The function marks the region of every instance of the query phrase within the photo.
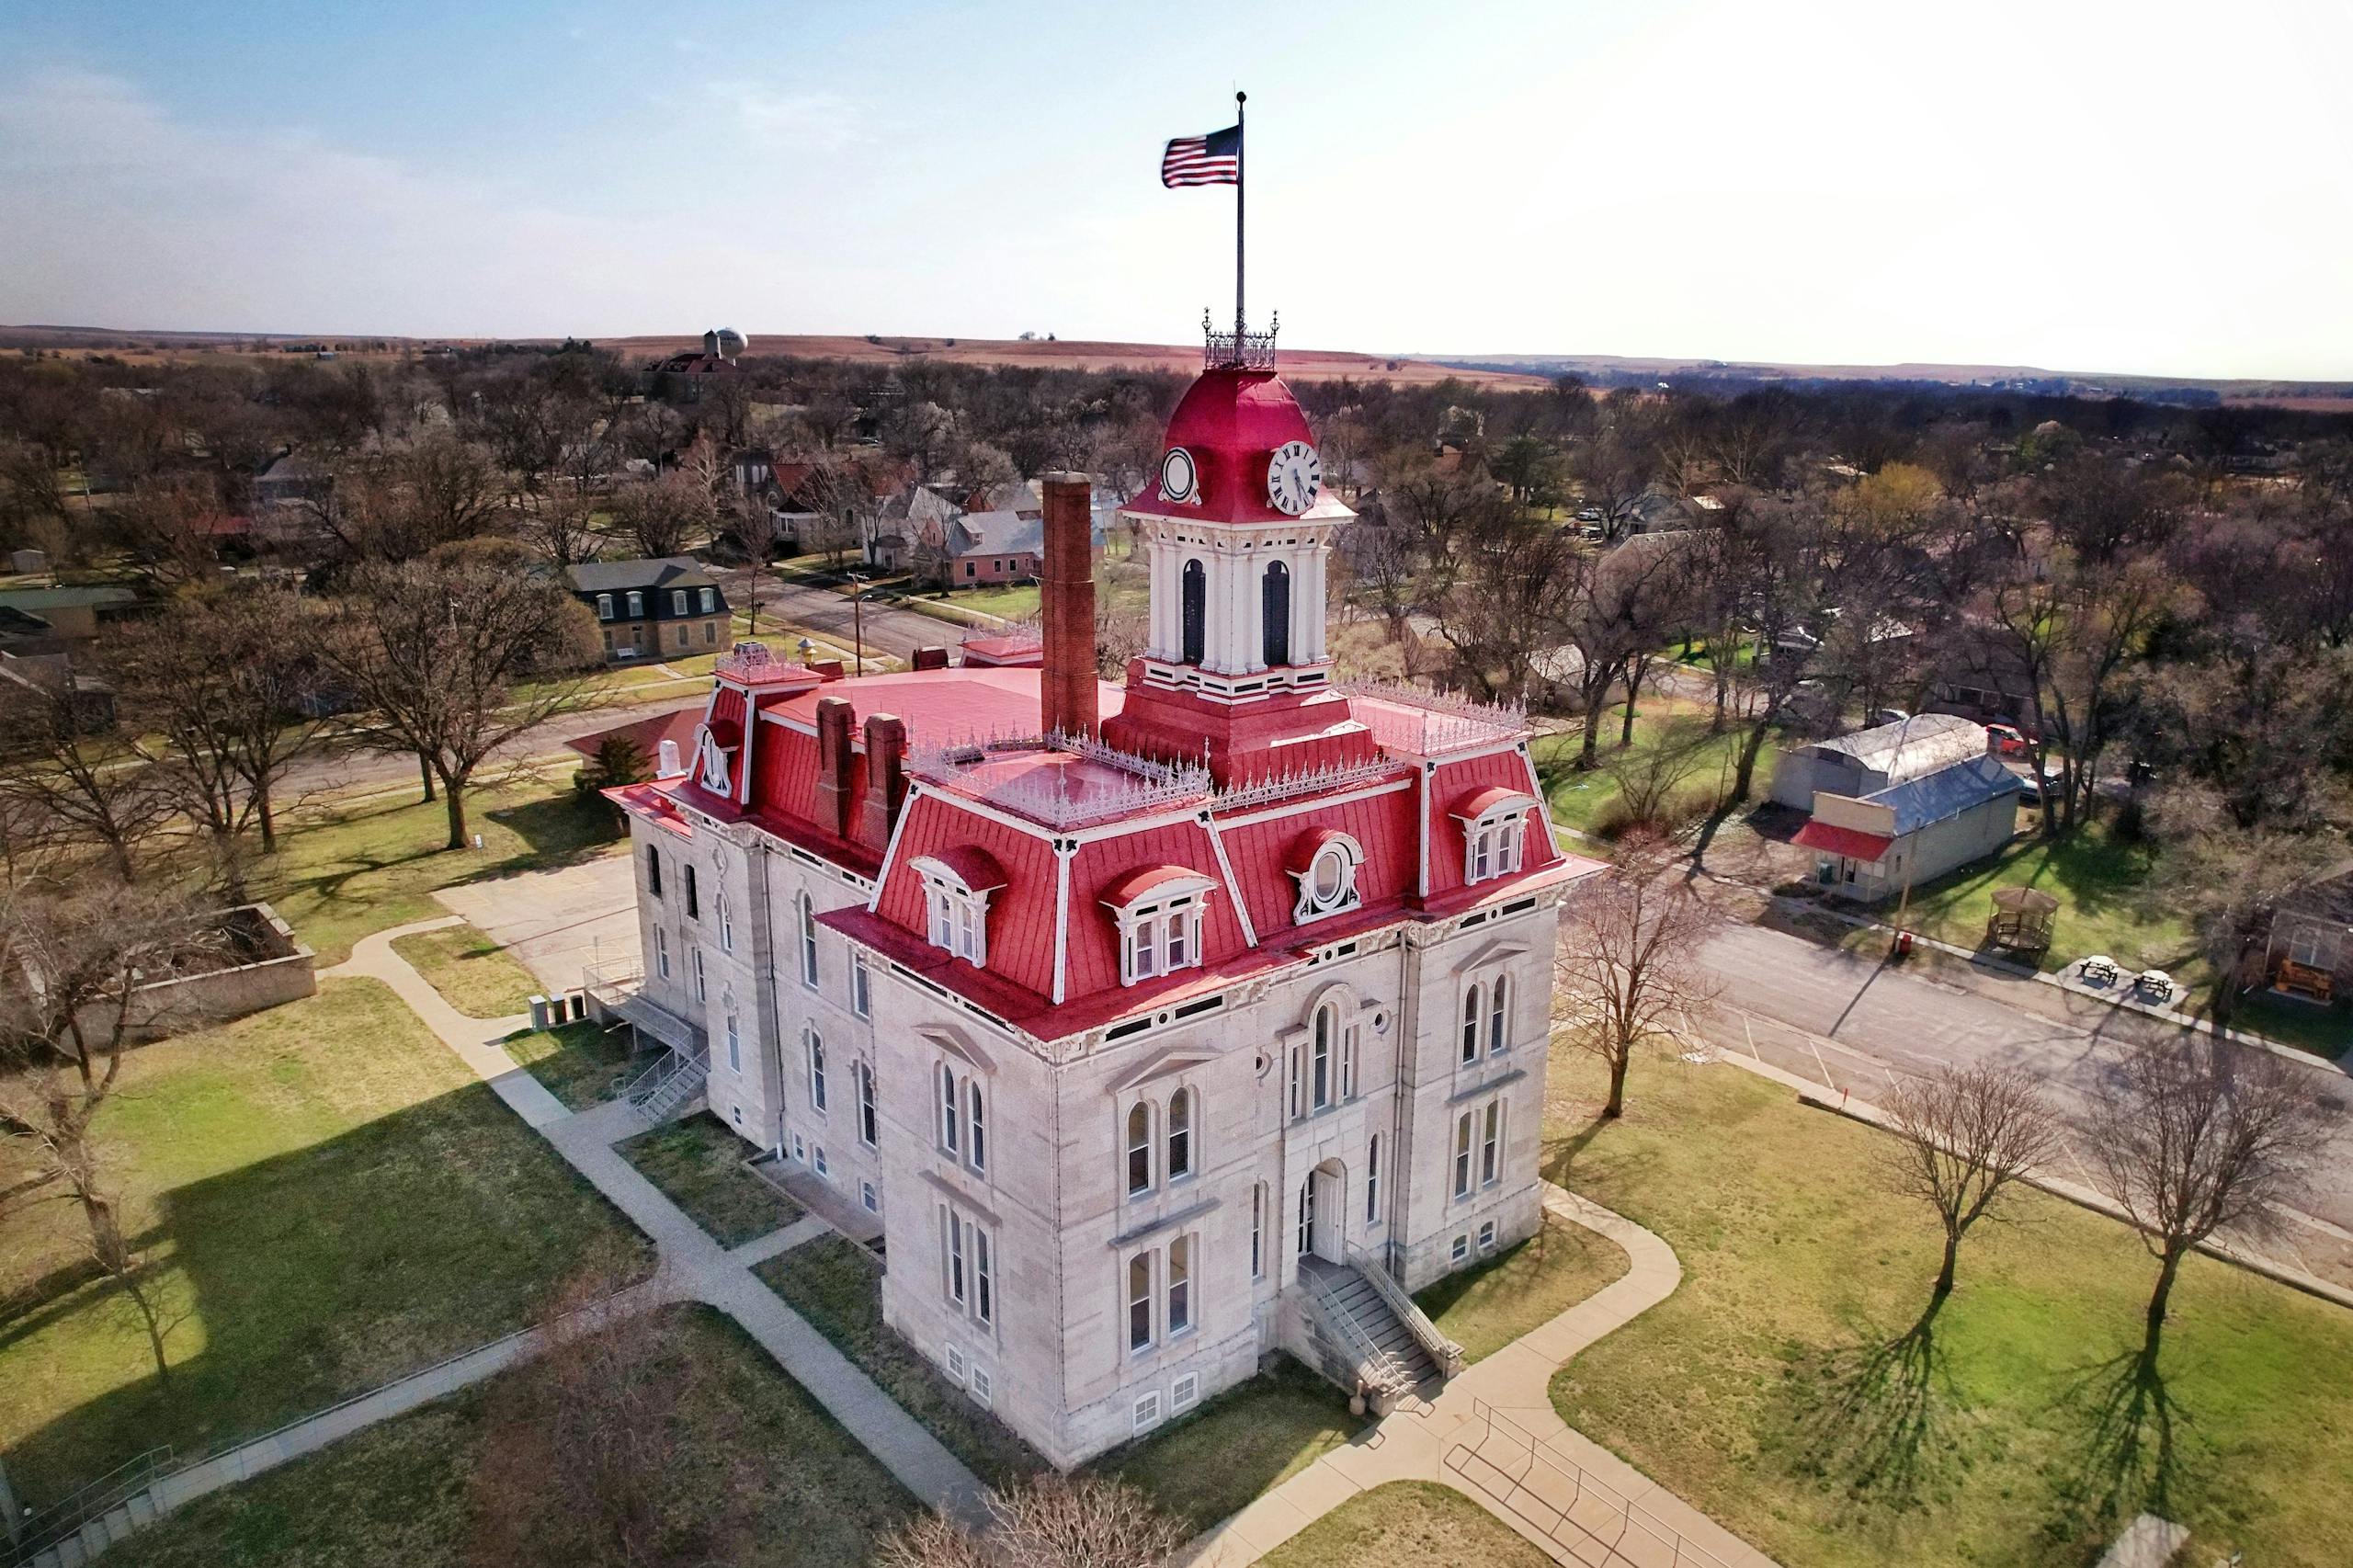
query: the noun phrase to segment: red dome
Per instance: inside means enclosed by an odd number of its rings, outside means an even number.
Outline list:
[[[1182,398],[1169,423],[1163,449],[1183,447],[1194,460],[1198,476],[1194,499],[1179,503],[1163,497],[1158,474],[1130,505],[1134,509],[1221,522],[1252,523],[1293,521],[1269,505],[1267,491],[1267,473],[1271,452],[1290,440],[1313,441],[1305,415],[1279,377],[1271,370],[1217,369],[1205,371]]]

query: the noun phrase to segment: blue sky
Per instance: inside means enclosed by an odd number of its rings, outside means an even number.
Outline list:
[[[0,0],[0,321],[242,330],[460,335],[863,332],[1188,340],[1205,304],[1231,311],[1231,192],[1158,187],[1160,142],[1227,123],[1234,86],[1249,89],[1253,315],[1281,307],[1287,342],[1372,350],[1656,354],[1833,363],[1968,362],[2199,375],[2353,377],[2353,7],[2324,4],[1864,3],[1164,6],[122,4],[42,8]]]

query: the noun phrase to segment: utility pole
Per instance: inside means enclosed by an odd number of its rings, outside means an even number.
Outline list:
[[[855,675],[863,675],[862,605],[863,592],[868,580],[862,574],[852,573],[853,597]]]

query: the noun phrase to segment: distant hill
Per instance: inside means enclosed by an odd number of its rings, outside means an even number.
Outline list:
[[[2123,396],[2196,406],[2229,403],[2255,403],[2332,412],[2353,412],[2353,381],[2323,382],[2234,379],[2170,378],[2105,372],[2058,371],[2036,367],[1908,362],[1886,365],[1821,365],[1584,355],[1476,354],[1416,354],[1414,359],[1461,370],[1555,376],[1573,373],[1595,387],[1675,385],[1745,386],[1760,384],[1814,385],[1838,382],[1968,387],[2084,397]]]
[[[1200,347],[1076,340],[996,340],[956,337],[767,335],[752,332],[746,358],[767,356],[895,362],[922,358],[961,364],[1097,369],[1137,369],[1190,373],[1202,362]],[[176,359],[211,354],[282,356],[326,349],[345,358],[395,356],[436,346],[469,347],[497,342],[552,346],[558,339],[408,338],[352,334],[250,334],[131,330],[46,325],[0,326],[0,347],[112,354],[133,360]],[[1458,370],[1400,357],[1343,351],[1284,348],[1279,361],[1286,373],[1299,380],[1381,379],[1401,385],[1436,383],[1450,376],[1488,387],[1541,388],[1543,377],[1509,369]],[[597,345],[632,358],[654,358],[700,345],[700,334],[596,338]]]

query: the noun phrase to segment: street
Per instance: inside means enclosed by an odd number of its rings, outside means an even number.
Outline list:
[[[1946,1062],[2025,1068],[2040,1078],[2063,1114],[2079,1111],[2104,1070],[2131,1040],[2175,1032],[2161,1022],[2040,983],[1918,957],[1899,968],[1764,926],[1734,923],[1710,941],[1705,957],[1721,989],[1714,1004],[1690,1021],[1700,1038],[1726,1055],[1751,1056],[1790,1073],[1875,1102],[1898,1075],[1931,1074]],[[2313,1093],[2329,1112],[2330,1138],[2278,1236],[2251,1241],[2254,1249],[2337,1283],[2353,1285],[2353,1125],[2343,1113],[2353,1101],[2353,1084],[2331,1065],[2316,1061],[2307,1069]],[[2090,1183],[2095,1176],[2079,1164],[2069,1175]]]
[[[790,656],[790,640],[805,629],[849,649],[858,628],[852,600],[831,589],[779,581],[772,574],[764,575],[759,595],[759,638],[781,643],[777,652]],[[962,627],[904,609],[870,601],[862,608],[862,637],[868,655],[885,654],[906,662],[920,646],[956,647],[964,634]],[[749,574],[731,570],[722,575],[731,602],[745,605]]]

